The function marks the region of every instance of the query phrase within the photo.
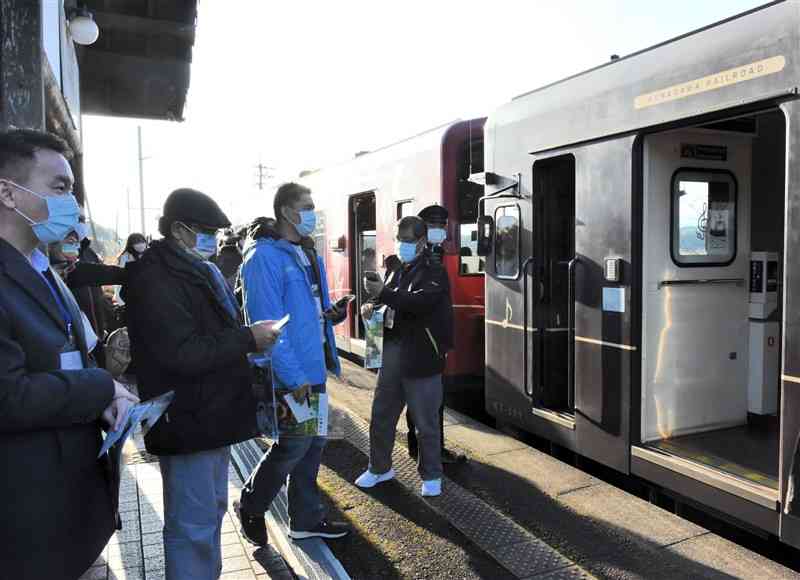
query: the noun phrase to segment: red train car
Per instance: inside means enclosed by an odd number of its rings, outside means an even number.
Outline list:
[[[363,324],[358,314],[361,303],[366,299],[361,282],[365,270],[382,270],[385,258],[394,253],[396,221],[404,216],[415,214],[428,205],[443,205],[449,212],[448,237],[444,243],[445,263],[450,279],[455,310],[455,350],[450,353],[445,373],[446,382],[453,384],[482,383],[484,367],[484,259],[477,255],[477,201],[483,193],[482,187],[468,181],[469,175],[483,170],[483,127],[485,118],[450,123],[377,150],[358,154],[353,160],[303,175],[301,181],[312,189],[317,209],[318,226],[314,234],[318,252],[325,258],[332,299],[353,293],[358,298],[351,304],[348,320],[336,328],[337,347],[343,351],[363,358],[365,347]]]

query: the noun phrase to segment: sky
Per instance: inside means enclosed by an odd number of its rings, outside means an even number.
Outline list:
[[[169,192],[178,187],[193,187],[213,196],[236,225],[260,215],[271,215],[268,191],[305,169],[320,168],[352,158],[357,151],[374,149],[456,119],[484,116],[519,94],[606,62],[612,54],[625,55],[763,4],[752,0],[407,0],[403,2],[348,0],[199,0],[196,39],[183,123],[83,116],[85,180],[92,218],[104,226],[117,229],[123,238],[131,231],[141,231],[136,126],[142,126],[145,224],[147,234],[155,234],[160,208]],[[272,167],[264,190],[257,189],[257,164]]]

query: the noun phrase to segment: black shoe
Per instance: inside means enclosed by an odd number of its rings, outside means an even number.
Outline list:
[[[290,530],[289,537],[295,540],[299,540],[317,537],[321,538],[334,539],[342,538],[351,532],[349,526],[343,523],[331,522],[327,520],[323,520],[314,528],[310,530]]]
[[[455,453],[447,449],[443,449],[441,453],[441,460],[443,464],[451,464],[463,462],[467,459],[465,455],[459,453]]]
[[[242,511],[241,506],[239,501],[234,501],[233,507],[240,523],[240,530],[243,537],[251,543],[257,546],[264,547],[268,545],[268,535],[264,516],[254,516]]]

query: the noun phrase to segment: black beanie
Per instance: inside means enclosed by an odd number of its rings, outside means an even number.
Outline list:
[[[197,190],[186,188],[181,188],[170,193],[163,207],[163,214],[159,222],[159,229],[162,234],[167,236],[172,223],[178,221],[188,224],[194,224],[216,229],[230,228],[231,223],[219,206],[211,197]]]

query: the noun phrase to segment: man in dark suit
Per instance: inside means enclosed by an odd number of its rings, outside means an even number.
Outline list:
[[[37,247],[64,239],[77,225],[78,205],[71,193],[74,179],[67,157],[70,151],[63,141],[45,133],[20,130],[0,133],[0,474],[0,576],[17,580],[76,579],[97,559],[118,523],[116,490],[109,457],[97,458],[101,443],[101,419],[116,427],[137,399],[103,369],[91,368],[80,312],[74,298]]]

